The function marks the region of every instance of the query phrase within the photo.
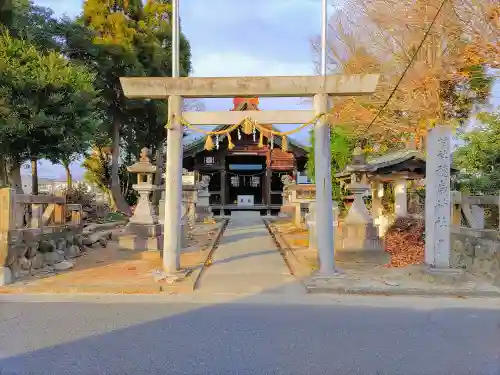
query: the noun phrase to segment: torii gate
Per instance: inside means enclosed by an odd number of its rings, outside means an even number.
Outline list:
[[[247,117],[259,123],[284,124],[301,124],[309,121],[319,114],[327,114],[329,107],[329,96],[355,96],[371,94],[375,91],[380,75],[368,74],[367,75],[295,76],[273,76],[237,77],[211,78],[187,77],[178,78],[156,77],[145,78],[139,77],[119,78],[126,97],[136,99],[168,99],[170,125],[167,143],[165,218],[164,231],[163,268],[166,273],[177,273],[180,267],[180,239],[182,183],[182,141],[183,127],[180,121],[181,117],[193,125],[226,125],[235,124]],[[317,208],[317,240],[320,263],[320,273],[326,275],[335,273],[332,202],[330,131],[328,121],[324,115],[315,123],[315,173]],[[314,110],[249,111],[207,112],[182,112],[183,98],[257,97],[314,97]]]

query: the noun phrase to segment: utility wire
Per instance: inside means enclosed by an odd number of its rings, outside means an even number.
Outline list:
[[[387,105],[394,95],[400,84],[419,53],[432,28],[444,6],[447,0],[443,0],[434,17],[429,27],[423,37],[418,47],[414,53],[409,63],[406,67],[396,85],[387,99],[383,105],[379,110],[374,118],[368,126],[364,132],[365,134],[375,122]]]

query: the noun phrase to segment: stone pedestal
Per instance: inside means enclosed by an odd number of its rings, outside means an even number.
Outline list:
[[[119,237],[119,244],[120,248],[124,250],[143,251],[161,251],[163,248],[163,235],[156,237],[144,237],[131,233],[127,233]],[[127,227],[126,230],[128,232]]]
[[[203,190],[198,193],[198,201],[196,207],[196,217],[197,221],[204,222],[204,221],[212,219],[213,216],[209,201],[210,199],[210,194],[207,190]]]
[[[342,225],[339,229],[340,241],[341,246],[336,250],[337,252],[348,251],[382,251],[382,247],[378,235],[377,230],[374,225],[373,220],[363,200],[363,195],[370,186],[364,184],[355,182],[348,186],[349,190],[353,192],[354,196],[354,201]]]
[[[127,168],[130,173],[137,173],[138,179],[138,183],[133,185],[133,189],[139,193],[139,197],[134,214],[125,228],[125,234],[119,237],[119,244],[122,249],[142,251],[146,250],[153,251],[158,251],[162,249],[163,243],[162,228],[155,213],[149,197],[154,188],[152,181],[153,174],[156,172],[156,167],[150,164],[148,153],[148,149],[143,149],[141,153],[141,157],[139,162]]]
[[[197,190],[198,188],[197,198],[197,202],[195,212],[196,220],[200,222],[213,221],[213,214],[210,205],[210,198],[209,185],[211,177],[209,176],[203,176],[202,180],[198,183]],[[220,214],[223,215],[223,212]]]

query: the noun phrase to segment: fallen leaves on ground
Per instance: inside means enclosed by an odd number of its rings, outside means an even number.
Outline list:
[[[385,236],[385,249],[391,256],[388,267],[404,267],[410,265],[420,264],[424,261],[425,239],[424,241],[425,224],[424,220],[411,218],[398,218],[388,230]]]

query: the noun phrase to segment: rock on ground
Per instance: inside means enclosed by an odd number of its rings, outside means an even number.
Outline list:
[[[0,286],[7,285],[12,283],[12,275],[11,270],[7,267],[0,267]]]
[[[74,263],[67,261],[63,261],[54,265],[54,269],[58,271],[62,271],[70,269],[74,267]]]

